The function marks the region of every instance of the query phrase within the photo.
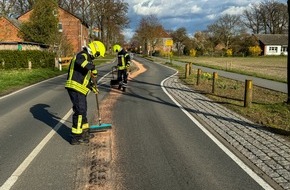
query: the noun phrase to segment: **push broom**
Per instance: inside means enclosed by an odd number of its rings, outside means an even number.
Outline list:
[[[95,93],[97,106],[98,122],[98,124],[96,125],[91,125],[90,128],[90,132],[94,132],[103,131],[111,128],[112,126],[112,125],[107,123],[103,123],[101,122],[101,118],[99,104],[98,97],[98,93]],[[95,78],[92,78],[92,80],[94,84],[95,87],[97,87],[96,80]]]

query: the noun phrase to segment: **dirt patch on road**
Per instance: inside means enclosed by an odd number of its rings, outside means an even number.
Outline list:
[[[87,159],[89,163],[86,164],[84,175],[86,175],[87,181],[83,185],[79,185],[79,189],[94,190],[96,189],[101,190],[105,190],[116,189],[114,176],[112,168],[112,164],[116,156],[116,152],[114,144],[115,135],[114,131],[114,124],[112,123],[112,129],[105,131],[94,133],[95,136],[90,141],[89,151]],[[111,123],[112,121],[112,112],[114,105],[119,97],[123,94],[121,91],[112,88],[109,94],[100,104],[100,113],[102,117],[102,123]],[[133,60],[133,68],[129,76],[129,80],[144,72],[147,70],[141,64]],[[94,119],[94,123],[98,123],[98,119],[97,114]]]

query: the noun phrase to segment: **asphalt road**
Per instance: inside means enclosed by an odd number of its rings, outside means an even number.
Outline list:
[[[116,134],[116,144],[118,152],[115,171],[116,178],[122,179],[117,186],[126,189],[134,190],[141,189],[159,190],[166,189],[216,189],[252,189],[261,189],[261,187],[236,164],[183,113],[181,111],[162,90],[160,84],[162,80],[172,75],[175,71],[142,59],[136,59],[145,65],[147,71],[132,80],[126,93],[118,100],[113,117],[114,119]]]
[[[18,190],[36,190],[43,189],[47,190],[52,189],[72,190],[77,188],[75,180],[82,177],[81,168],[83,167],[85,158],[83,153],[87,151],[88,147],[82,146],[71,146],[69,142],[69,136],[71,129],[71,103],[64,85],[66,78],[66,74],[62,76],[31,86],[15,93],[4,97],[0,97],[0,182],[1,190],[13,189]],[[96,105],[94,94],[89,94],[88,99],[88,112],[89,120],[92,120]],[[100,101],[108,92],[102,92],[99,97]],[[109,68],[104,68],[105,72],[109,72]],[[99,76],[103,75],[100,69]]]
[[[255,190],[262,188],[232,160],[182,112],[162,90],[160,84],[162,80],[172,75],[175,71],[157,64],[142,59],[140,60],[148,70],[130,81],[127,91],[118,100],[114,108],[113,116],[115,143],[117,155],[114,159],[116,164],[112,170],[115,177],[116,187],[133,190],[146,189],[154,190],[171,189],[247,189]],[[68,141],[71,123],[71,104],[64,88],[65,76],[61,76],[38,84],[8,96],[0,98],[0,189],[30,190],[39,189],[53,190],[58,189],[69,190],[78,189],[76,179],[80,180],[82,176],[81,170],[84,166],[85,154],[89,147],[84,146],[71,146]],[[95,100],[93,95],[88,95],[89,110],[88,110],[90,121],[94,111]],[[109,71],[110,65],[99,69],[100,76]],[[100,101],[107,95],[108,91],[101,91]]]

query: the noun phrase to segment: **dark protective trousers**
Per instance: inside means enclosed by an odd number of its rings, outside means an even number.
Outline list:
[[[127,79],[128,75],[127,73],[127,69],[123,69],[125,70],[118,70],[118,74],[117,79],[120,83],[122,80],[123,83],[127,83]]]
[[[83,124],[87,123],[87,102],[86,95],[83,94],[73,90],[69,89],[67,89],[72,103],[73,104],[73,108],[72,106],[74,112],[72,117],[73,127],[77,127],[78,123],[78,122],[82,122],[80,123]],[[77,120],[81,117],[79,117],[79,115],[83,116],[81,118],[83,120],[79,121]]]

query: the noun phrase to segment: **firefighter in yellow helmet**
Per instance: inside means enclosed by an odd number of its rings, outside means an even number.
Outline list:
[[[87,102],[86,97],[90,90],[94,92],[94,93],[98,93],[98,89],[93,85],[92,80],[96,80],[97,75],[97,71],[92,61],[99,56],[104,57],[106,49],[103,43],[99,41],[93,41],[83,48],[83,50],[76,54],[71,61],[68,72],[67,79],[65,86],[68,92],[70,98],[73,105],[72,127],[71,134],[71,143],[72,145],[89,143],[89,136],[90,138],[89,130],[89,126],[87,118]]]
[[[129,53],[123,48],[120,45],[116,44],[113,47],[113,51],[116,52],[117,52],[117,69],[118,67],[117,80],[119,81],[119,85],[118,89],[121,89],[122,86],[123,90],[124,92],[127,86],[127,81],[129,68],[131,63],[131,59]]]

